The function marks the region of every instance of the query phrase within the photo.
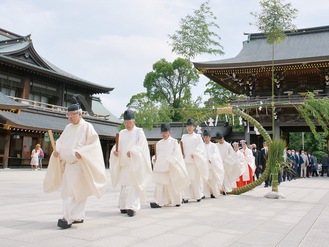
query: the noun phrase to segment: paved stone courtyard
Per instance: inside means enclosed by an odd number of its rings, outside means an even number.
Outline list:
[[[95,246],[158,246],[187,246],[191,247],[202,246],[232,246],[236,247],[259,246],[285,246],[289,247],[298,246],[328,246],[329,240],[329,177],[317,177],[295,180],[281,184],[279,189],[286,199],[268,199],[263,196],[272,189],[260,186],[247,193],[238,196],[234,195],[222,196],[215,199],[204,199],[200,203],[190,202],[179,207],[155,209],[149,208],[149,203],[152,199],[152,184],[147,192],[147,202],[134,218],[120,214],[117,205],[119,193],[118,189],[111,189],[110,182],[106,193],[100,200],[90,196],[88,201],[85,222],[78,225],[73,225],[71,229],[62,230],[57,227],[57,219],[61,217],[61,211],[62,203],[59,192],[48,194],[43,193],[42,185],[46,170],[36,171],[24,169],[5,169],[0,171],[0,246],[22,246],[26,247],[39,246],[77,246],[82,247]]]

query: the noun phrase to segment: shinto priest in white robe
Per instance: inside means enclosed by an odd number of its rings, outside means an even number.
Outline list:
[[[127,129],[121,130],[119,134],[119,143],[118,148],[119,156],[114,156],[115,146],[112,148],[110,158],[110,168],[112,184],[114,188],[118,185],[121,186],[121,189],[118,207],[122,210],[126,210],[131,209],[135,211],[139,210],[141,207],[141,201],[144,202],[146,197],[145,194],[145,188],[153,177],[151,163],[151,159],[147,141],[143,129],[135,126],[129,132]],[[126,155],[129,150],[130,152],[130,158]]]
[[[190,199],[194,199],[198,200],[202,198],[204,194],[204,183],[207,183],[209,172],[208,163],[205,150],[204,143],[200,135],[193,132],[192,134],[183,134],[181,141],[183,142],[183,146],[185,157],[185,162],[187,170],[191,184],[188,189],[184,190],[183,198],[187,200]]]
[[[211,193],[215,197],[220,195],[220,190],[222,189],[224,178],[224,168],[222,158],[216,145],[216,144],[215,144],[211,142],[203,144],[205,145],[206,153],[208,161],[209,172],[208,183],[205,184],[205,197],[210,196]]]
[[[159,141],[156,145],[156,159],[152,159],[154,166],[153,172],[156,185],[155,189],[154,198],[156,203],[161,206],[170,206],[180,205],[182,201],[182,194],[185,189],[190,185],[190,182],[181,150],[180,146],[177,141],[177,140],[169,136],[167,140],[163,139]]]
[[[78,124],[68,124],[65,128],[60,137],[56,142],[56,150],[59,154],[58,158],[52,154],[50,158],[44,182],[44,192],[52,192],[61,188],[61,194],[63,201],[63,205],[64,217],[70,225],[74,219],[83,219],[85,215],[85,208],[88,196],[94,195],[99,198],[105,191],[107,180],[102,150],[98,135],[91,124],[81,118]],[[75,152],[77,152],[81,155],[81,159],[76,159]]]
[[[227,192],[231,192],[235,187],[236,189],[236,181],[238,180],[241,173],[241,167],[236,157],[235,151],[234,151],[232,147],[228,142],[224,141],[224,143],[223,144],[217,143],[216,145],[221,155],[223,161],[224,169],[224,174],[223,191]]]

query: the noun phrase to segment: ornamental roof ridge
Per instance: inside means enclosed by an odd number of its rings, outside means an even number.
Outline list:
[[[11,39],[20,38],[24,37],[25,36],[20,35],[4,29],[0,27],[0,34],[1,36],[5,36]],[[27,35],[27,36],[31,36],[29,35],[31,34]]]
[[[291,61],[297,63],[314,60],[314,58],[323,58],[329,56],[329,48],[328,44],[329,36],[329,26],[322,26],[318,27],[298,29],[294,32],[287,32],[288,37],[278,44],[275,44],[275,61],[284,61],[286,62]],[[194,62],[194,66],[198,69],[204,71],[210,68],[219,68],[228,67],[233,68],[240,67],[241,64],[250,65],[257,63],[265,64],[272,61],[272,50],[271,45],[267,43],[266,39],[263,33],[252,33],[248,35],[248,39],[242,42],[243,46],[240,52],[235,57],[203,62]]]
[[[301,35],[314,33],[329,32],[329,25],[325,25],[327,26],[322,26],[305,28],[301,28],[291,31],[292,30],[285,31],[286,36]],[[258,39],[266,39],[265,34],[263,33],[244,33],[244,35],[248,35],[248,41]]]
[[[3,44],[12,44],[20,42],[24,42],[26,41],[30,43],[32,42],[31,40],[31,36],[30,34],[26,36],[23,36],[15,38],[10,38],[1,40],[0,38],[0,45]]]

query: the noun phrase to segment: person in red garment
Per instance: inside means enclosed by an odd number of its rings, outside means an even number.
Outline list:
[[[251,149],[249,147],[248,149],[247,143],[245,140],[241,140],[240,142],[242,146],[241,150],[240,150],[243,154],[247,165],[249,166],[243,174],[243,179],[244,185],[252,183],[254,181],[253,178],[256,167],[255,164],[255,157],[254,157]]]
[[[238,162],[240,166],[241,172],[239,178],[236,183],[237,187],[238,188],[243,187],[245,184],[243,180],[243,174],[248,168],[248,164],[246,163],[244,154],[240,151],[239,143],[237,142],[233,142],[232,145],[236,155],[236,159]]]

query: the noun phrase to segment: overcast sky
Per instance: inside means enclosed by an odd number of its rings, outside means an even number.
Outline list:
[[[172,34],[179,29],[180,19],[194,12],[205,0],[65,0],[0,0],[0,24],[2,28],[21,35],[31,35],[35,49],[41,56],[60,68],[72,74],[97,84],[115,88],[109,95],[100,96],[103,103],[117,118],[124,111],[132,95],[145,91],[143,84],[145,75],[152,70],[152,65],[162,58],[171,62],[178,56],[171,52],[168,42],[168,34]],[[221,27],[218,31],[225,54],[221,56],[213,56],[205,55],[195,58],[197,62],[235,57],[242,48],[242,42],[248,37],[243,34],[257,32],[256,27],[249,25],[254,19],[249,12],[260,11],[259,0],[210,0],[210,6],[213,12],[217,17],[217,24]],[[284,3],[290,2],[299,10],[298,17],[294,23],[298,28],[312,27],[328,25],[329,1],[323,0],[288,0]],[[193,97],[202,96],[207,79],[202,75],[199,86],[193,89]]]

